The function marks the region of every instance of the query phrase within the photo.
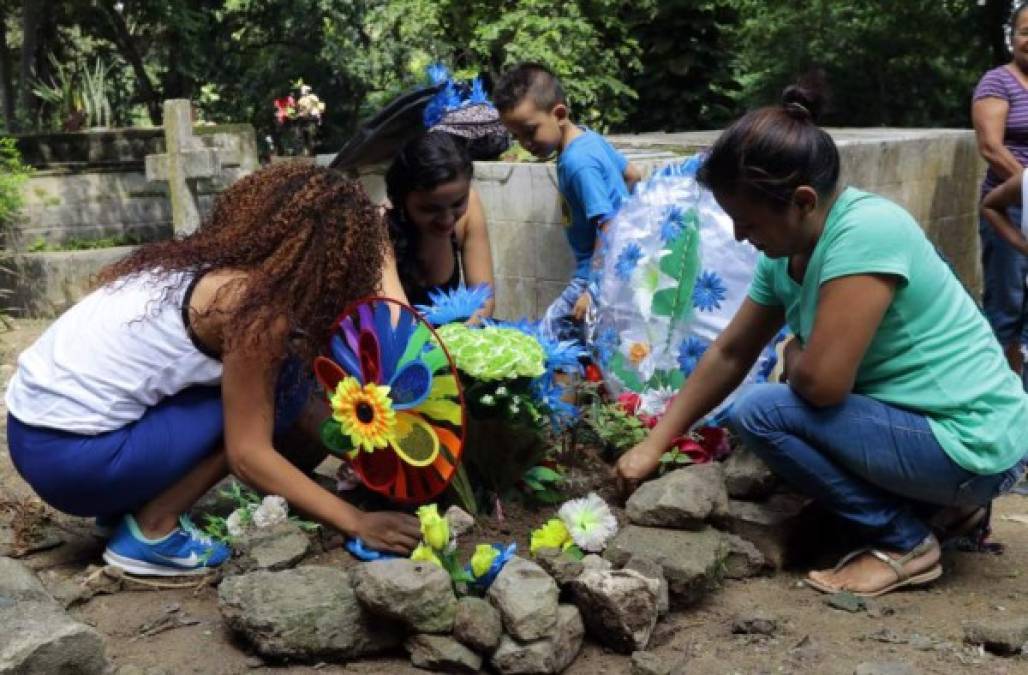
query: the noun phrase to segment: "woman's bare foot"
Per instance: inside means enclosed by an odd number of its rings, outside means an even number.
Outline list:
[[[898,564],[903,573],[901,576],[893,566],[878,558],[870,550],[858,555],[838,569],[811,571],[807,577],[813,587],[826,592],[848,591],[860,595],[875,595],[902,584],[908,579],[917,578],[934,570],[938,565],[941,554],[940,545],[933,535],[910,552],[880,551]],[[919,580],[914,583],[921,583],[930,579]],[[937,573],[932,578],[937,578]]]

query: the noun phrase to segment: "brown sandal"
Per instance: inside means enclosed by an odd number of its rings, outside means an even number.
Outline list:
[[[938,562],[930,568],[913,575],[908,574],[904,568],[907,563],[927,553],[939,545],[934,536],[930,534],[916,547],[896,560],[879,549],[867,547],[852,551],[841,559],[832,570],[836,573],[859,556],[868,553],[891,568],[896,576],[896,582],[876,591],[868,592],[848,591],[844,588],[834,588],[808,577],[803,580],[805,584],[823,593],[834,594],[846,591],[858,597],[877,597],[903,587],[923,585],[939,578],[942,574],[942,565]]]

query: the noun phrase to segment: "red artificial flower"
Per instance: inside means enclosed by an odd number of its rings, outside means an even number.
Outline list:
[[[602,382],[603,380],[602,374],[599,368],[595,364],[589,363],[585,369],[585,377],[586,381],[596,383]]]
[[[639,414],[638,417],[645,427],[649,429],[653,429],[656,426],[660,419],[660,417],[643,414]]]
[[[679,452],[688,456],[696,464],[706,463],[712,460],[712,455],[699,443],[688,436],[681,436],[675,441],[674,446]]]
[[[719,426],[706,426],[696,430],[695,433],[700,436],[700,444],[712,458],[720,459],[731,453],[731,447],[728,438],[728,434],[726,430]]]
[[[295,101],[292,95],[274,100],[276,120],[279,125],[284,124],[295,112]]]
[[[641,403],[641,397],[636,393],[629,391],[624,391],[617,398],[617,403],[625,413],[635,415]]]

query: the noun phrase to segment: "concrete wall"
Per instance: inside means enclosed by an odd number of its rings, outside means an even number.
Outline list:
[[[977,154],[973,133],[968,130],[830,129],[841,149],[844,182],[892,198],[910,210],[953,264],[962,280],[977,296],[981,287],[976,207],[978,187],[985,168]],[[486,208],[497,280],[497,311],[502,318],[537,317],[560,291],[574,268],[561,223],[554,164],[550,163],[485,163],[476,163],[476,184]],[[44,237],[66,237],[75,232],[148,231],[164,237],[170,230],[170,213],[162,187],[146,183],[140,164],[133,172],[111,164],[78,174],[65,167],[39,172],[26,189],[36,229],[30,224],[27,233],[39,232]],[[0,280],[0,289],[16,289],[15,300],[6,299],[7,306],[22,307],[28,315],[43,316],[60,312],[84,292],[90,275],[118,251],[40,254],[27,262],[28,281]],[[613,136],[613,141],[642,166],[651,168],[711,145],[718,132]],[[384,198],[381,171],[372,171],[362,177],[373,199]],[[231,171],[207,189],[212,193],[234,179]],[[49,197],[58,197],[60,202],[46,203]]]
[[[954,266],[963,283],[977,296],[981,285],[977,228],[977,197],[984,166],[977,153],[973,132],[966,129],[829,129],[839,146],[842,163],[842,182],[892,198],[910,211]],[[485,163],[476,163],[475,184],[485,206],[497,279],[497,315],[504,318],[538,317],[563,288],[574,267],[561,223],[555,167],[552,163]],[[688,156],[714,143],[719,131],[612,136],[611,141],[645,169],[666,164],[673,156]],[[377,199],[385,195],[380,171],[363,176],[368,191]]]
[[[25,187],[25,218],[16,247],[27,248],[39,241],[57,245],[109,237],[130,236],[143,242],[168,237],[172,233],[171,212],[166,183],[148,183],[144,170],[145,155],[164,153],[163,129],[158,128],[83,132],[72,134],[32,134],[16,138],[26,162],[36,169]],[[195,132],[207,146],[222,150],[223,170],[222,175],[198,182],[202,211],[207,212],[214,195],[242,176],[255,170],[258,164],[253,128],[249,125],[196,126]]]

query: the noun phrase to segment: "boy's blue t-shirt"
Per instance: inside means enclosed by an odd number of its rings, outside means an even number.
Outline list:
[[[629,193],[623,177],[628,161],[599,134],[583,127],[584,133],[571,141],[557,159],[558,188],[563,201],[567,237],[576,261],[575,277],[588,278],[590,265],[595,247],[597,232],[594,220],[606,221],[615,214]]]

